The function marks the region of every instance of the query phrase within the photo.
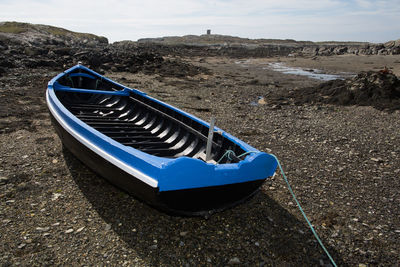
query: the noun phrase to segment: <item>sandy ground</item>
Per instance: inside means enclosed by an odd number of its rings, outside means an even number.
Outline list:
[[[31,70],[27,76],[22,68],[0,78],[1,91],[0,180],[0,262],[2,266],[19,265],[100,265],[127,266],[222,266],[226,265],[251,266],[310,266],[329,265],[329,261],[315,240],[296,207],[281,176],[277,175],[266,182],[259,194],[244,204],[214,215],[210,219],[172,217],[151,208],[109,184],[89,170],[63,148],[51,125],[46,109],[44,97],[46,82],[57,73],[46,70]],[[210,73],[189,77],[177,78],[151,74],[109,73],[105,74],[128,86],[140,89],[155,97],[206,120],[216,115],[218,126],[261,150],[273,153],[280,159],[294,190],[325,245],[339,266],[394,266],[400,263],[400,198],[399,194],[400,182],[400,112],[387,113],[370,107],[317,105],[293,105],[283,100],[278,104],[270,102],[276,91],[317,85],[321,82],[302,76],[288,75],[259,67],[266,63],[280,61],[292,66],[323,69],[333,73],[377,69],[387,66],[397,74],[399,70],[399,56],[385,57],[337,56],[339,57],[252,59],[249,64],[238,64],[235,59],[219,58],[184,58],[188,62],[210,69]],[[254,105],[261,96],[266,102]]]

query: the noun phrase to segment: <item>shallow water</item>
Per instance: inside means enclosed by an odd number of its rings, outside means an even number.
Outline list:
[[[268,67],[263,67],[263,69],[271,69],[275,71],[281,72],[285,74],[292,74],[297,75],[306,76],[310,78],[315,79],[326,81],[338,79],[344,79],[353,76],[351,73],[333,74],[329,74],[323,73],[323,71],[322,70],[314,69],[305,69],[297,67],[291,67],[285,66],[283,63],[277,62],[273,63],[268,63]]]

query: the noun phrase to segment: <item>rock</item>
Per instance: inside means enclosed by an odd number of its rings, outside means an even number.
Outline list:
[[[8,183],[9,179],[9,178],[4,176],[0,176],[0,185],[4,185],[4,184]]]
[[[158,245],[156,244],[154,244],[148,247],[150,248],[148,249],[152,250],[156,250],[158,247]]]
[[[62,194],[60,193],[53,193],[51,199],[53,201],[57,200],[58,198],[62,196]]]
[[[272,110],[277,110],[282,109],[282,106],[280,105],[275,104],[270,107]]]
[[[75,231],[71,228],[69,229],[68,229],[64,232],[67,234],[74,232]]]
[[[20,243],[22,244],[18,245],[18,248],[21,249],[25,247],[27,245],[24,243]]]
[[[111,230],[111,224],[106,224],[105,229],[105,231],[107,231]]]
[[[374,157],[369,160],[379,163],[383,163],[385,161],[383,159],[379,157],[378,158],[374,158]]]
[[[17,190],[19,191],[23,191],[28,189],[29,187],[27,183],[23,182],[19,183],[17,186]]]
[[[1,78],[2,74],[6,73],[6,72],[5,68],[1,67],[0,68],[0,76]]]
[[[25,67],[31,68],[48,67],[55,67],[59,64],[53,60],[42,59],[38,59],[34,58],[36,59],[26,59],[21,63],[23,63]]]
[[[400,109],[400,80],[389,70],[384,68],[383,70],[376,72],[375,71],[361,72],[355,77],[344,80],[335,80],[326,82],[314,87],[305,88],[301,90],[292,91],[289,97],[293,99],[296,104],[309,103],[323,103],[341,105],[349,105],[372,106],[380,110],[394,111]]]
[[[189,233],[186,231],[182,231],[184,232],[180,232],[180,236],[182,236],[182,237],[187,235]]]
[[[17,66],[13,61],[3,58],[2,60],[0,57],[0,66],[6,68],[14,68]]]
[[[258,104],[261,105],[265,105],[266,103],[265,99],[263,98],[265,97],[260,97],[262,98],[258,99]]]
[[[45,232],[49,231],[50,227],[37,227],[36,230],[40,232]]]
[[[32,57],[40,55],[48,53],[47,52],[47,50],[35,47],[25,47],[24,52],[25,55]]]
[[[241,263],[240,259],[236,257],[235,257],[231,259],[230,259],[228,263],[228,265],[237,265]]]
[[[73,51],[74,49],[70,47],[60,47],[50,50],[55,54],[59,56],[64,56],[68,55],[69,56],[73,54]]]
[[[77,233],[78,233],[82,231],[85,227],[81,227],[79,228],[74,232]]]

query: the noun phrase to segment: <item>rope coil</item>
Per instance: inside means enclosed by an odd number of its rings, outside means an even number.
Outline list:
[[[220,163],[226,156],[229,160],[233,160],[232,156],[234,156],[238,158],[240,158],[244,156],[252,153],[256,153],[260,151],[248,151],[244,153],[239,155],[240,156],[236,156],[235,152],[231,150],[227,150],[223,155],[217,162],[218,163]]]

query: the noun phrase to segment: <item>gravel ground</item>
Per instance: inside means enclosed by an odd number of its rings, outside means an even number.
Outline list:
[[[44,96],[46,84],[56,71],[16,69],[14,73],[7,73],[0,77],[0,217],[0,262],[2,266],[17,265],[107,265],[130,266],[222,266],[227,265],[250,266],[310,266],[329,265],[329,261],[315,240],[296,207],[280,174],[267,181],[259,194],[244,204],[214,215],[207,219],[174,217],[159,212],[138,201],[95,175],[63,148],[50,123]],[[319,85],[319,81],[263,69],[256,65],[236,64],[234,60],[222,58],[183,59],[195,65],[207,68],[210,72],[190,77],[180,77],[110,72],[106,75],[124,84],[139,89],[208,121],[211,116],[216,116],[218,126],[261,150],[273,153],[278,156],[298,198],[327,248],[340,266],[394,266],[400,264],[400,198],[399,194],[400,182],[400,111],[388,113],[366,106],[294,105],[283,99],[278,103],[274,97],[277,92]]]

